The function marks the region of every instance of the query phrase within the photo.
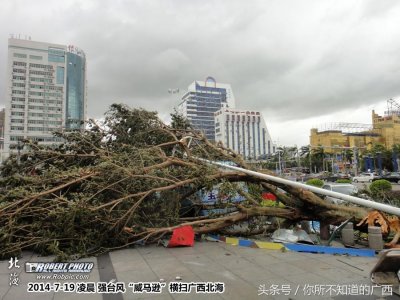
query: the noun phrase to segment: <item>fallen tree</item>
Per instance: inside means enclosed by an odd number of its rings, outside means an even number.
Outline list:
[[[40,146],[31,141],[24,141],[25,148],[20,157],[11,156],[2,167],[0,206],[0,256],[6,258],[19,253],[26,248],[45,254],[54,254],[63,259],[72,255],[81,256],[92,255],[138,243],[149,243],[157,241],[175,228],[184,225],[191,225],[197,233],[216,232],[239,222],[262,216],[269,216],[284,219],[291,223],[307,220],[318,220],[334,225],[350,218],[360,221],[367,215],[366,209],[360,207],[330,204],[311,192],[260,179],[237,172],[228,172],[200,161],[198,157],[216,161],[229,161],[245,168],[250,168],[239,155],[221,145],[212,143],[199,133],[191,129],[186,120],[178,115],[173,115],[172,126],[168,126],[159,120],[156,113],[114,104],[106,115],[104,123],[100,125],[90,120],[88,130],[57,134],[66,142],[51,148]],[[190,213],[203,206],[197,193],[202,190],[209,190],[218,185],[219,190],[216,208],[234,208],[235,211],[221,215],[198,216]],[[263,189],[275,194],[281,206],[264,207],[261,195]],[[220,201],[238,193],[246,199],[239,203]],[[239,182],[246,183],[246,191]]]

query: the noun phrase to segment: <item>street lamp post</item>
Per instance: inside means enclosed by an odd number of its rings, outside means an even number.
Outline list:
[[[354,175],[357,176],[358,174],[358,168],[357,153],[357,148],[355,145],[353,148],[353,165]]]
[[[282,172],[281,167],[281,160],[280,156],[281,150],[276,151],[278,152],[278,163],[279,165],[278,167],[279,173],[280,176]]]

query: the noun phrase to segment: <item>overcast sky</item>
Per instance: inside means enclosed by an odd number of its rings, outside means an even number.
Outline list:
[[[87,56],[88,78],[88,117],[100,117],[112,103],[117,102],[158,111],[164,120],[178,103],[181,95],[168,95],[168,88],[178,88],[183,92],[191,82],[213,76],[219,82],[231,84],[236,100],[236,108],[260,110],[263,114],[273,140],[282,145],[305,145],[309,143],[309,131],[312,126],[328,122],[356,122],[371,123],[371,108],[383,115],[386,99],[393,98],[400,103],[400,1],[363,0],[267,1],[151,0],[65,0],[61,1],[41,0],[2,0],[0,12],[0,96],[5,94],[5,70],[7,55],[7,40],[10,34],[30,35],[32,40],[76,46],[84,50]],[[0,106],[4,106],[4,98],[0,98]]]

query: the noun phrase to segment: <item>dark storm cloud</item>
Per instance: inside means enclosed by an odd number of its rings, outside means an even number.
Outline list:
[[[4,92],[7,39],[9,33],[20,33],[29,35],[35,40],[65,44],[73,44],[83,49],[87,56],[89,97],[88,112],[91,117],[100,117],[112,102],[123,102],[133,106],[156,110],[166,116],[179,102],[179,95],[168,95],[168,88],[180,88],[182,92],[194,80],[204,80],[207,75],[214,76],[218,81],[231,84],[236,98],[237,107],[264,111],[268,118],[282,121],[306,118],[355,108],[400,95],[400,49],[399,30],[400,9],[397,1],[197,1],[121,1],[30,1],[10,1],[3,1],[0,16],[0,93]]]

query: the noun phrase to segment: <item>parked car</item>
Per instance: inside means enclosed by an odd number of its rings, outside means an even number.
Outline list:
[[[310,179],[319,179],[324,180],[324,176],[325,177],[327,176],[327,172],[320,172],[320,173],[302,174],[299,176],[298,181],[305,182]]]
[[[347,195],[351,195],[356,193],[358,192],[358,188],[354,185],[345,183],[341,184],[335,183],[330,183],[322,186],[322,188],[331,191],[336,192]],[[339,204],[343,202],[343,200],[334,197],[328,196],[326,196],[325,199],[330,202],[335,204]]]
[[[384,179],[390,182],[395,183],[396,183],[400,184],[400,173],[398,172],[392,172],[375,178],[372,180],[375,181],[380,179]]]
[[[352,179],[352,181],[356,183],[359,182],[372,182],[374,178],[377,178],[378,176],[377,174],[373,173],[362,173],[357,176],[354,176]]]

